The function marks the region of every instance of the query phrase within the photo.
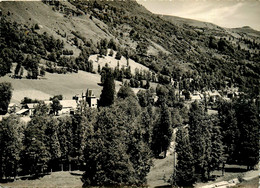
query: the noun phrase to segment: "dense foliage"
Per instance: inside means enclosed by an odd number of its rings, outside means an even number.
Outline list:
[[[251,92],[252,94],[257,95],[259,91],[259,62],[259,42],[257,42],[257,38],[238,31],[238,37],[235,37],[223,29],[217,26],[212,29],[206,27],[202,28],[186,24],[180,25],[176,25],[170,20],[174,18],[162,17],[152,14],[136,2],[130,1],[105,2],[99,1],[84,1],[70,2],[84,12],[102,21],[108,26],[109,30],[116,38],[120,40],[121,46],[133,46],[132,43],[137,44],[132,48],[127,47],[120,52],[126,55],[134,60],[147,66],[154,71],[163,75],[161,81],[167,83],[167,75],[176,80],[181,77],[193,78],[196,84],[194,89],[200,90],[204,88],[219,89],[224,88],[227,83],[239,86],[242,90]],[[148,51],[149,47],[153,47],[153,42],[159,45],[165,49],[157,52]],[[241,48],[242,45],[246,47]]]
[[[115,87],[114,78],[112,74],[110,69],[108,69],[105,73],[104,84],[104,88],[103,86],[102,92],[100,96],[100,98],[99,105],[104,107],[105,106],[109,106],[113,104],[114,103],[115,93]]]
[[[140,108],[133,97],[120,102],[109,108],[100,109],[98,121],[94,123],[92,133],[87,137],[88,141],[85,150],[85,160],[88,165],[86,167],[86,171],[83,177],[84,186],[91,185],[103,185],[107,186],[116,185],[141,185],[146,183],[145,177],[149,171],[151,163],[151,153],[147,143],[145,142],[142,124],[136,119],[140,118],[140,114],[134,111]],[[133,109],[128,109],[124,107],[125,103]],[[133,105],[137,105],[137,109],[135,109]]]
[[[195,102],[191,104],[189,116],[189,123],[188,127],[182,127],[178,128],[176,140],[177,145],[176,150],[178,163],[176,169],[173,179],[178,185],[187,185],[199,180],[208,180],[210,177],[210,173],[216,169],[223,168],[225,164],[231,164],[246,165],[248,169],[253,169],[258,162],[259,150],[259,125],[260,121],[257,115],[257,110],[254,101],[245,98],[241,96],[241,98],[229,102],[225,101],[221,101],[218,111],[218,116],[214,115],[209,115],[204,111],[204,107]]]
[[[7,82],[3,82],[1,83],[0,84],[0,114],[6,114],[8,110],[8,106],[10,102],[12,95],[12,87],[11,83]]]

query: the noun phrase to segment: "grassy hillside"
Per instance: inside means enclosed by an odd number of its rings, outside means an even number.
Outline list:
[[[78,55],[79,49],[72,44],[71,40],[74,36],[71,31],[79,32],[87,38],[91,39],[95,42],[101,39],[110,36],[101,29],[99,29],[106,26],[96,19],[90,20],[88,15],[83,15],[79,17],[73,16],[69,16],[65,17],[66,13],[61,11],[54,11],[53,7],[41,2],[33,1],[28,2],[22,1],[20,2],[0,2],[0,8],[5,16],[9,11],[11,16],[7,17],[11,20],[21,24],[25,24],[29,27],[33,27],[36,23],[40,25],[40,30],[37,32],[42,33],[47,32],[49,35],[53,35],[57,39],[61,39],[66,43],[65,47],[69,49],[73,49]],[[66,8],[70,10],[77,10],[77,8],[71,4],[65,1],[60,3]],[[66,37],[61,36],[66,33]]]
[[[48,100],[52,96],[56,95],[61,94],[63,95],[65,99],[70,99],[77,94],[81,95],[84,90],[85,93],[88,88],[93,90],[95,95],[99,98],[102,88],[102,87],[97,84],[100,83],[100,75],[96,74],[86,73],[88,72],[79,71],[78,73],[64,74],[63,75],[46,73],[46,75],[44,78],[36,80],[26,79],[11,79],[8,75],[4,77],[0,77],[0,82],[5,82],[3,81],[11,82],[13,87],[13,94],[11,102],[20,102],[24,97],[28,97],[34,99],[44,100]],[[116,90],[120,89],[120,82],[116,82]]]
[[[21,50],[25,60],[28,54],[38,55],[39,61],[43,68],[52,63],[51,67],[62,66],[69,72],[80,70],[93,72],[89,69],[90,65],[89,59],[95,62],[96,57],[113,46],[113,50],[118,51],[123,55],[122,59],[128,58],[147,67],[159,76],[164,75],[175,80],[182,78],[183,83],[191,77],[194,81],[193,86],[189,86],[188,90],[221,89],[232,85],[237,86],[243,91],[248,92],[254,96],[258,95],[260,74],[259,55],[260,48],[259,33],[247,27],[236,29],[222,28],[213,24],[175,17],[154,15],[135,1],[83,1],[55,2],[50,1],[38,2],[1,2],[0,6],[6,21],[13,23],[14,30],[28,35],[14,38],[18,41],[11,41],[12,46],[8,45],[12,37],[3,35],[3,48],[12,48],[14,55]],[[6,61],[8,50],[4,50],[3,62]],[[55,39],[54,46],[48,47],[49,42]],[[64,54],[63,50],[72,50],[71,54]],[[101,57],[99,65],[106,64]],[[18,62],[17,57],[11,61]],[[32,42],[26,50],[25,46]],[[114,58],[110,61],[114,65]],[[23,64],[25,68],[31,68]],[[97,64],[93,64],[96,70]],[[16,27],[14,22],[18,23]],[[31,51],[27,49],[36,49]]]
[[[87,73],[80,70],[77,74],[75,73],[63,75],[46,73],[45,78],[36,80],[22,79],[13,79],[7,76],[0,78],[0,82],[4,81],[11,82],[13,87],[13,93],[12,102],[19,102],[26,96],[33,99],[36,98],[41,100],[45,100],[52,96],[56,95],[61,94],[67,99],[72,99],[73,95],[80,94],[81,96],[82,91],[86,91],[87,87],[93,89],[96,95],[99,96],[101,92],[102,87],[96,84],[100,82],[100,76],[96,74]]]
[[[224,29],[214,24],[208,22],[204,22],[191,19],[178,17],[179,16],[174,16],[160,15],[160,17],[173,23],[177,25],[178,25],[182,26],[187,25],[199,28],[203,28],[219,30],[223,30]]]
[[[100,65],[102,67],[103,67],[107,64],[109,65],[107,66],[114,68],[115,68],[118,64],[120,69],[123,67],[127,67],[127,60],[125,57],[121,57],[121,59],[119,60],[115,59],[116,52],[114,52],[113,56],[109,56],[108,54],[105,56],[99,57],[99,55],[98,54],[92,55],[89,58],[89,60],[94,62],[93,65],[95,71],[99,70],[98,69],[98,65]],[[131,69],[131,71],[134,75],[135,71],[135,69],[149,71],[149,69],[145,66],[141,64],[135,62],[134,60],[130,59],[129,58],[128,62]]]

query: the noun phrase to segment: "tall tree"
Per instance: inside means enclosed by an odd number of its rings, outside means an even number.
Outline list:
[[[235,108],[233,103],[232,102],[228,102],[222,101],[219,106],[218,108],[219,124],[221,126],[222,134],[223,136],[222,141],[224,145],[225,153],[227,156],[227,163],[234,163],[237,159],[238,154],[237,152],[239,141],[240,135],[240,131],[237,124],[237,120]]]
[[[259,159],[259,136],[260,132],[259,131],[260,121],[259,114],[258,114],[256,106],[252,100],[248,99],[241,99],[236,102],[236,106],[238,125],[241,135],[240,134],[239,144],[237,148],[238,149],[237,153],[239,153],[239,154],[238,158],[241,164],[247,165],[248,169],[251,169],[258,163]]]
[[[194,161],[195,172],[197,176],[197,178],[206,180],[210,178],[210,172],[218,168],[221,163],[223,159],[223,149],[221,132],[220,131],[218,119],[216,116],[209,116],[203,112],[203,107],[200,107],[196,101],[191,105],[189,117],[189,137],[191,141],[192,139],[191,145]]]
[[[103,107],[112,105],[114,103],[115,93],[115,85],[113,76],[111,72],[109,70],[106,74],[106,78],[105,79],[104,84],[101,95],[100,96],[99,106],[103,106]]]
[[[195,172],[203,177],[204,179],[206,175],[206,169],[205,169],[208,165],[208,161],[206,160],[208,157],[207,153],[208,155],[207,149],[208,151],[208,145],[206,142],[206,137],[209,133],[205,126],[203,108],[198,105],[197,101],[196,101],[191,104],[191,105],[189,117],[189,137],[191,141],[192,139],[191,146],[192,150],[194,159]]]
[[[164,157],[166,157],[167,151],[170,145],[172,135],[172,131],[171,116],[168,108],[165,104],[161,106],[160,112],[160,116],[158,121],[155,125],[153,129],[152,145],[152,149],[155,155],[156,156],[158,157],[161,152],[164,152]]]
[[[108,108],[101,108],[99,112],[97,120],[94,124],[94,131],[92,135],[88,135],[86,141],[86,146],[84,152],[86,167],[86,171],[83,176],[82,180],[85,186],[89,185],[96,186],[111,186],[134,185],[138,186],[146,183],[146,176],[149,171],[151,164],[151,157],[149,147],[144,141],[143,135],[144,131],[138,121],[140,114],[140,107],[135,99],[130,97],[119,101]],[[136,108],[138,112],[136,114]]]
[[[11,83],[7,82],[3,82],[1,83],[0,84],[0,114],[6,114],[8,110],[8,106],[10,102],[12,95],[12,87]]]
[[[72,125],[72,117],[70,116],[63,116],[65,117],[60,117],[58,120],[58,124],[57,133],[60,145],[61,153],[61,159],[65,161],[69,161],[70,156],[73,149],[73,129],[71,125]]]
[[[24,132],[25,138],[23,142],[24,148],[21,155],[22,160],[21,158],[24,173],[35,174],[36,176],[40,174],[42,172],[47,169],[47,167],[48,163],[51,158],[50,152],[47,143],[48,140],[45,132],[46,130],[46,125],[49,120],[49,117],[45,116],[34,116],[28,124],[28,125]]]
[[[20,159],[20,154],[22,147],[23,132],[23,128],[22,124],[17,116],[13,115],[3,119],[0,123],[0,173],[0,177],[14,177],[17,175],[20,164],[19,165]]]
[[[178,164],[177,162],[176,170],[173,175],[173,177],[176,181],[177,184],[183,186],[191,185],[195,180],[195,170],[193,160],[193,155],[190,142],[188,133],[187,129],[183,128],[179,128],[176,134],[176,148],[177,158]]]
[[[222,135],[221,128],[219,125],[219,119],[215,116],[213,116],[211,117],[212,121],[212,128],[211,141],[212,145],[211,148],[211,153],[210,170],[211,171],[218,168],[224,161],[224,146],[222,141],[223,137]]]
[[[46,138],[46,143],[45,143],[48,150],[50,154],[50,163],[54,164],[59,160],[61,156],[61,152],[60,143],[58,137],[58,122],[56,118],[50,118],[46,123],[46,125],[47,123],[45,132]]]

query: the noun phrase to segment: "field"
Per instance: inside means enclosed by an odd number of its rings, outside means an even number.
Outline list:
[[[115,59],[116,52],[115,50],[113,56],[110,56],[108,55],[98,59],[98,55],[91,55],[89,58],[89,60],[93,61],[93,66],[96,71],[98,70],[98,66],[99,64],[101,68],[105,66],[106,62],[108,65],[108,66],[113,68],[117,66],[118,63],[121,70],[121,67],[127,67],[127,62],[126,58],[122,56],[120,60]],[[134,74],[135,74],[135,69],[139,69],[139,71],[144,70],[148,71],[149,70],[146,66],[140,65],[142,64],[137,63],[131,59],[129,59],[129,65],[131,69],[131,73]],[[110,51],[109,49],[108,51]]]
[[[17,180],[13,182],[5,183],[0,183],[0,187],[9,187],[24,188],[37,187],[41,188],[46,187],[50,188],[59,187],[75,188],[79,188],[82,187],[81,174],[83,173],[79,171],[74,171],[70,172],[66,171],[62,171],[60,172],[54,172],[49,175],[47,175],[38,179],[30,180]]]
[[[81,95],[84,90],[85,93],[88,88],[93,90],[96,96],[99,97],[102,89],[103,88],[97,84],[100,83],[100,75],[96,74],[86,73],[88,72],[79,71],[78,73],[62,74],[54,74],[46,73],[45,77],[37,80],[23,79],[14,79],[8,76],[2,77],[0,79],[0,83],[5,81],[11,83],[13,88],[13,94],[11,102],[19,103],[24,97],[28,97],[34,99],[44,100],[48,100],[50,96],[59,95],[57,94],[62,94],[65,99],[70,99],[77,94]],[[116,90],[120,89],[120,82],[116,82]]]

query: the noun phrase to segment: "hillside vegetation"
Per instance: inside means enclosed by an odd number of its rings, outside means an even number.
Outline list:
[[[128,0],[124,1],[52,1],[35,2],[1,2],[0,41],[0,115],[4,117],[0,122],[0,182],[8,182],[18,177],[39,178],[42,174],[63,170],[68,171],[79,170],[84,172],[81,177],[83,187],[96,186],[120,187],[125,186],[159,186],[168,182],[180,186],[192,186],[196,182],[207,182],[217,177],[212,173],[219,168],[224,172],[228,164],[244,165],[247,171],[255,169],[259,161],[259,82],[260,78],[259,51],[259,32],[247,27],[232,29],[222,28],[213,24],[152,14],[135,1]],[[67,173],[55,173],[42,179],[43,184],[48,177],[73,178]],[[16,104],[10,104],[11,100],[15,102],[21,101],[22,108],[16,113]],[[77,94],[73,99],[74,105],[69,107],[64,102]],[[21,185],[36,186],[33,182],[25,180]],[[25,123],[21,115],[27,118]],[[75,185],[70,186],[78,186],[79,178]],[[41,186],[40,181],[34,181]]]
[[[233,29],[222,28],[213,24],[201,22],[174,17],[154,15],[135,1],[72,1],[64,2],[45,1],[41,2],[1,2],[2,15],[1,24],[1,75],[8,73],[13,62],[19,62],[20,64],[16,71],[17,75],[21,74],[20,69],[24,68],[31,73],[26,77],[36,79],[40,73],[44,74],[44,71],[61,73],[82,71],[97,72],[97,65],[93,65],[94,62],[89,60],[89,56],[99,54],[100,57],[106,56],[110,48],[118,55],[115,59],[128,58],[149,68],[155,74],[157,78],[146,75],[135,79],[139,82],[143,79],[155,81],[165,84],[170,83],[170,77],[178,81],[187,82],[191,77],[193,80],[187,89],[191,90],[214,89],[221,89],[232,86],[238,86],[241,90],[256,96],[259,91],[260,66],[259,61],[259,32],[248,27]],[[123,74],[119,79],[132,77],[122,70]]]

